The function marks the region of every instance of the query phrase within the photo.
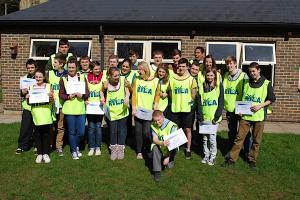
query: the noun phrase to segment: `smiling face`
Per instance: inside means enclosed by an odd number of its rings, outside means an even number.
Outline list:
[[[231,74],[235,72],[237,68],[237,66],[235,62],[234,61],[230,61],[226,66],[229,73]]]
[[[92,71],[93,73],[93,75],[98,76],[99,75],[101,71],[101,67],[96,65],[95,65]]]
[[[204,52],[200,52],[202,51],[199,49],[195,49],[194,54],[196,60],[202,61],[204,58]]]
[[[77,72],[77,68],[75,63],[68,63],[68,74],[73,77],[74,76],[75,76]]]
[[[29,75],[33,76],[36,70],[36,68],[34,64],[27,64],[27,66],[26,66],[28,74],[31,74]]]
[[[159,68],[157,74],[159,79],[163,79],[166,75],[166,71],[162,68]]]
[[[164,117],[161,115],[157,115],[159,116],[153,116],[153,122],[159,127],[161,127],[163,125]]]
[[[206,80],[210,83],[214,82],[215,78],[215,73],[214,75],[213,71],[209,71],[211,72],[206,73]]]
[[[113,71],[111,76],[110,79],[111,83],[113,84],[117,84],[119,81],[120,75],[118,70],[114,70],[116,71]]]
[[[154,56],[154,64],[157,66],[162,63],[163,57],[161,54],[157,54],[155,55]]]
[[[137,57],[138,58],[136,54],[133,54],[129,56],[129,58],[134,65],[137,61]]]
[[[195,77],[198,75],[199,71],[199,66],[193,64],[190,71],[192,76]]]
[[[109,60],[109,67],[117,67],[118,66],[118,62],[116,58],[112,58],[110,59]]]
[[[81,59],[80,62],[80,66],[81,64],[82,71],[88,71],[89,69],[90,63],[89,59]]]
[[[261,70],[259,69],[254,68],[256,67],[250,67],[249,69],[249,73],[251,78],[256,81],[261,77],[260,74]]]
[[[144,77],[146,73],[144,69],[140,66],[139,65],[137,70],[138,72],[140,77]]]
[[[122,66],[121,71],[123,75],[128,74],[130,71],[130,67],[129,62],[123,62]]]
[[[181,58],[180,55],[176,54],[178,55],[173,56],[173,60],[174,64],[178,64],[178,62],[180,59]]]
[[[206,69],[210,68],[214,65],[213,64],[212,58],[206,58],[205,63],[205,65]]]
[[[44,75],[40,72],[36,72],[35,75],[35,79],[37,83],[38,86],[39,84],[39,86],[43,84],[44,82]]]

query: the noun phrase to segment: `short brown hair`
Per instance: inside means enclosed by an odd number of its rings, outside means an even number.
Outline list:
[[[162,111],[158,110],[154,110],[152,116],[153,117],[164,116]]]
[[[225,60],[225,64],[227,65],[232,61],[235,63],[237,63],[237,61],[236,57],[232,56],[228,56]]]
[[[118,63],[119,61],[119,57],[116,55],[113,54],[108,57],[108,61],[112,59],[116,59]]]

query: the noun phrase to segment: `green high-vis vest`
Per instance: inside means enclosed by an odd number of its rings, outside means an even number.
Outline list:
[[[155,97],[156,90],[158,86],[159,79],[158,78],[154,78],[154,79],[146,81],[140,78],[137,78],[136,81],[136,101],[137,107],[144,108],[144,109],[153,110],[153,106]]]
[[[167,97],[163,99],[160,97],[159,103],[158,105],[158,109],[163,112],[164,112],[168,105],[168,97]],[[169,82],[168,80],[166,84],[162,84],[161,82],[159,83],[160,91],[160,92],[165,93],[166,93],[169,86]]]
[[[63,100],[59,98],[59,96],[60,84],[59,84],[61,77],[56,76],[54,72],[54,70],[50,70],[49,73],[49,82],[51,85],[54,92],[54,99],[55,101],[59,100],[59,108],[62,108],[63,102]]]

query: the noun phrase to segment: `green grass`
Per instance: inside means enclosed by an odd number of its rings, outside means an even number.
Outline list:
[[[155,183],[144,161],[136,160],[134,151],[128,147],[126,151],[126,157],[124,161],[110,161],[106,143],[102,145],[102,155],[98,157],[88,157],[86,151],[81,159],[76,161],[72,160],[68,151],[68,145],[65,149],[67,153],[64,157],[58,157],[55,153],[51,154],[52,163],[48,164],[34,164],[35,157],[31,151],[21,155],[15,155],[19,127],[19,123],[6,125],[0,123],[0,195],[0,199],[246,199],[300,199],[300,163],[299,159],[300,151],[300,136],[283,134],[264,134],[258,161],[258,171],[251,171],[246,163],[240,158],[234,167],[221,168],[219,164],[223,161],[223,157],[219,149],[216,166],[209,166],[200,164],[200,156],[193,152],[193,160],[185,160],[182,151],[177,154],[174,168],[163,172],[161,182]],[[219,133],[219,141],[225,141],[226,133]]]

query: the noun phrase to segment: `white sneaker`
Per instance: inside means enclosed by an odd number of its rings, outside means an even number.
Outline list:
[[[99,147],[97,149],[96,147],[95,156],[100,156],[101,155],[101,151]]]
[[[40,153],[36,158],[35,162],[39,164],[42,163],[43,157]]]
[[[206,157],[204,157],[201,161],[201,163],[205,164],[209,162],[209,159]]]
[[[139,160],[143,159],[143,157],[142,153],[138,153],[137,156],[138,161]]]
[[[43,157],[44,162],[46,163],[50,163],[51,161],[51,160],[48,154],[44,154]]]
[[[80,157],[82,156],[82,154],[79,150],[79,147],[76,148],[77,154],[77,156]]]
[[[89,153],[88,151],[88,156],[92,156],[94,153],[94,148],[90,148]]]
[[[72,159],[74,160],[78,160],[79,158],[77,154],[77,152],[73,152],[72,155]]]
[[[215,163],[215,159],[209,159],[207,163],[208,165],[213,166]]]

